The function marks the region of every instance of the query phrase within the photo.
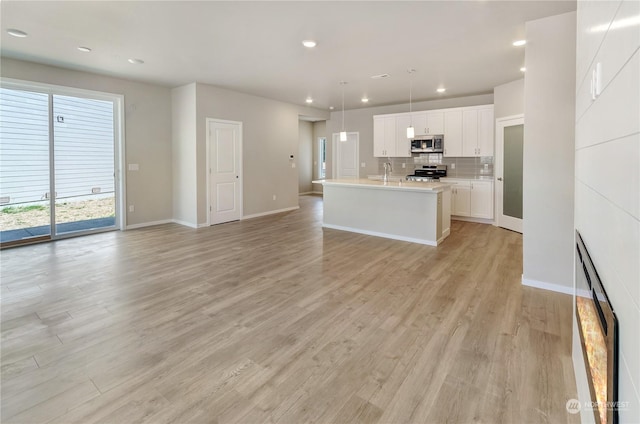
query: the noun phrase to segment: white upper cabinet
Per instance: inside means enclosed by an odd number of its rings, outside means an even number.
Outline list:
[[[401,115],[396,117],[395,125],[396,129],[394,154],[391,156],[396,157],[411,157],[410,141],[407,137],[407,129],[412,123],[412,117],[405,115]],[[415,130],[415,124],[414,127]]]
[[[415,135],[439,135],[444,133],[444,112],[442,111],[430,111],[412,112],[411,114],[412,124],[415,130]]]
[[[462,157],[473,157],[478,155],[477,146],[478,148],[478,111],[474,109],[463,111],[463,142]],[[446,136],[444,141],[446,144]]]
[[[411,115],[412,124],[415,130],[415,136],[422,135],[427,135],[427,112],[412,112]]]
[[[493,156],[494,147],[494,139],[493,105],[477,106],[374,116],[374,157],[411,157],[410,144],[406,136],[406,128],[412,125],[416,136],[427,135],[444,135],[444,150],[443,155],[449,157],[468,157]]]
[[[432,135],[439,135],[444,134],[444,113],[442,110],[437,112],[427,112],[427,134]]]
[[[374,116],[374,157],[405,157],[410,156],[409,142],[406,136],[406,126],[400,128],[396,121],[399,116]],[[404,138],[398,136],[404,130]],[[398,148],[398,144],[401,148],[399,152]],[[407,115],[407,122],[409,117]]]
[[[494,156],[494,111],[493,106],[489,108],[485,108],[479,109],[478,114],[478,156]]]
[[[448,110],[444,112],[444,156],[454,157],[458,157],[462,156],[462,110],[458,109],[454,109],[452,110]]]
[[[462,152],[461,156],[466,157],[493,156],[494,152],[494,132],[493,115],[494,117],[493,105],[485,106],[465,108],[463,110]],[[444,141],[446,148],[447,142],[447,136]]]
[[[385,117],[374,117],[374,122],[373,147],[374,157],[384,157],[385,147]]]

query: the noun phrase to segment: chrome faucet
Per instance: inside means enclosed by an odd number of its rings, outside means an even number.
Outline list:
[[[392,171],[392,167],[390,162],[387,162],[383,164],[384,172],[383,178],[383,182],[388,182],[388,177],[389,175]]]

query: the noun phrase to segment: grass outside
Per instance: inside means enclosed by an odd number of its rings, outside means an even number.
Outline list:
[[[61,202],[56,204],[56,223],[74,222],[92,219],[110,217],[115,216],[115,197],[95,199],[80,201]],[[50,210],[48,202],[48,204],[23,206],[8,206],[0,208],[0,230],[3,231],[49,225],[50,215]]]

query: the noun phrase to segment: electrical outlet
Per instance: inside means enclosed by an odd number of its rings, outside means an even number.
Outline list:
[[[455,169],[456,165],[455,167],[455,163],[452,163],[450,166],[450,167],[452,170]]]
[[[366,167],[366,163],[364,162],[361,163],[361,168],[365,168]]]
[[[291,166],[292,168],[296,168],[296,164],[294,163],[292,163]]]
[[[274,193],[272,197],[273,199],[274,202],[277,198],[277,197]]]
[[[129,205],[129,212],[134,212],[135,210],[135,209],[134,205]]]
[[[402,163],[402,168],[406,168],[406,163]]]

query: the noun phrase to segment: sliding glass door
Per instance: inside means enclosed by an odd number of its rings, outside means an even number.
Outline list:
[[[114,147],[114,135],[113,102],[67,96],[53,95],[53,131],[55,187],[55,233],[59,234],[113,227],[115,223],[116,203],[115,198]]]
[[[2,87],[0,91],[0,242],[4,246],[53,238],[71,234],[81,234],[119,228],[117,166],[118,149],[116,101]]]
[[[19,240],[38,238],[49,238],[51,233],[50,182],[50,142],[49,119],[49,95],[41,93],[12,90],[0,88],[0,242],[4,243]]]

